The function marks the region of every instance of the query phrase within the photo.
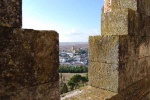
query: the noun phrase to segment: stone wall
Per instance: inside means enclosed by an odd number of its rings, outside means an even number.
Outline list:
[[[1,10],[0,15],[1,13],[0,20],[0,100],[59,100],[60,96],[59,91],[59,75],[58,71],[59,65],[59,40],[58,33],[54,31],[40,31],[29,29],[21,29],[22,23],[22,9],[21,11],[22,1],[20,0],[1,0],[0,3]]]
[[[149,17],[150,9],[150,2],[147,0],[111,0],[111,11],[106,12],[104,11],[102,14],[102,23],[101,30],[102,36],[91,36],[89,39],[89,63],[90,61],[89,68],[89,83],[91,86],[110,91],[115,92],[118,94],[111,99],[113,100],[130,100],[128,99],[140,100],[146,98],[150,97],[149,96],[145,96],[149,91],[150,93],[150,88],[148,84],[150,84],[150,48],[150,15]],[[105,9],[105,5],[104,8]]]
[[[22,26],[22,0],[0,0],[0,26],[7,27],[14,27],[18,28],[17,27],[21,28]]]
[[[150,98],[149,98],[150,84],[149,86],[150,82],[150,76],[148,76],[140,80],[129,86],[125,89],[124,90],[119,92],[119,93],[114,96],[113,96],[108,100],[149,100]]]

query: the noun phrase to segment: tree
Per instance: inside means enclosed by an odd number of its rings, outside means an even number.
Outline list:
[[[72,81],[76,83],[80,82],[81,78],[81,75],[77,74],[78,75],[74,75],[71,79]]]
[[[88,82],[88,72],[85,77],[87,80]]]
[[[81,54],[85,54],[86,52],[86,51],[81,49],[76,53]]]
[[[68,87],[69,85],[71,90],[78,88],[76,87],[80,87],[81,83],[83,83],[88,82],[88,81],[87,77],[82,77],[82,76],[77,74],[77,75],[72,76],[68,82]]]
[[[68,88],[66,84],[67,83],[64,83],[62,88],[61,89],[61,94],[66,93],[68,92]]]
[[[59,72],[62,73],[84,73],[88,72],[88,67],[82,66],[60,66],[59,68]]]
[[[73,90],[76,84],[71,80],[68,81],[68,86],[70,86],[70,89]]]

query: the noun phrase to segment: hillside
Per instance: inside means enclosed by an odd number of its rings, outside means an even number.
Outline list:
[[[88,42],[60,42],[59,47],[59,51],[66,50],[70,50],[73,45],[75,49],[82,48],[88,48]]]

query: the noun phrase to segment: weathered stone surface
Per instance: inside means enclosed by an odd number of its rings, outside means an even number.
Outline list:
[[[102,20],[101,24],[102,22],[101,29],[101,34],[104,35],[121,35],[128,34],[128,26],[127,28],[128,22],[128,10],[124,10],[126,11],[121,12],[123,11],[117,12],[112,12],[106,13],[102,13],[102,17],[101,22]],[[122,13],[120,14],[115,14],[117,13]]]
[[[111,0],[104,0],[104,13],[111,12],[112,10]]]
[[[136,11],[137,9],[137,1],[135,0],[105,0],[104,8],[103,12],[104,10],[104,13],[114,12],[115,11],[124,9],[128,8],[133,10]]]
[[[150,1],[148,0],[137,0],[138,4],[137,2],[138,6],[137,4],[138,9],[137,7],[138,12],[142,13],[142,14],[150,16]]]
[[[119,37],[117,36],[93,36],[89,37],[89,61],[97,62],[106,63],[113,63],[118,64],[119,59],[118,55],[119,47],[118,48],[119,44]]]
[[[111,0],[112,7],[112,11],[117,10],[124,9],[128,8],[133,10],[136,11],[137,9],[137,1],[135,0]]]
[[[14,91],[16,92],[11,92],[11,93],[9,92],[1,96],[0,95],[0,100],[60,100],[60,96],[59,91],[60,91],[58,87],[59,87],[59,82],[54,82],[50,83],[47,83],[36,86],[24,88],[20,90]]]
[[[112,91],[114,91],[115,90],[111,88],[111,86],[116,88],[115,92],[118,91],[120,91],[133,84],[134,83],[147,76],[149,72],[148,72],[150,69],[150,65],[149,56],[145,56],[149,54],[149,42],[149,37],[144,37],[142,38],[138,36],[120,35],[122,36],[91,36],[89,39],[89,59],[90,63],[89,68],[89,74],[90,82],[91,86],[97,87],[105,89]],[[116,72],[114,72],[110,70],[106,69],[109,68],[114,67],[114,63],[117,67]],[[118,87],[113,84],[117,77],[118,77],[118,81],[115,81],[118,83]],[[118,76],[113,78],[113,72],[115,76],[117,72],[118,74]],[[104,66],[106,65],[109,65],[109,67]],[[111,75],[109,74],[107,73],[111,73]],[[111,81],[111,84],[109,84],[110,82]],[[109,80],[110,79],[111,79],[113,80]]]
[[[100,36],[90,36],[89,39],[89,61],[95,61],[93,62],[98,61],[105,62],[106,57],[104,56],[106,55],[104,51],[104,50],[106,47],[104,49],[105,44],[101,42],[101,38],[103,37]]]
[[[118,65],[116,64],[110,64],[95,62],[90,62],[89,69],[89,83],[91,86],[107,90],[115,92],[118,92]]]
[[[150,36],[150,16],[145,15],[141,13],[137,13],[137,17],[138,21],[137,20],[138,24],[138,31],[140,34],[140,36]]]
[[[150,56],[150,37],[142,37],[140,38],[138,44],[139,42],[139,58],[147,57]]]
[[[80,90],[75,90],[69,93],[68,93],[66,97],[62,97],[61,100],[108,100],[112,97],[116,95],[116,93],[109,91],[97,88],[90,86],[86,86],[79,89]],[[77,95],[74,95],[75,94]]]
[[[144,58],[146,59],[138,60],[135,61],[135,60],[124,63],[119,63],[119,65],[115,64],[110,64],[95,62],[90,62],[89,67],[89,81],[90,85],[98,88],[107,90],[115,92],[119,92],[123,90],[127,87],[135,83],[148,75],[150,67],[148,63],[149,62],[148,59]]]
[[[135,11],[139,10],[137,11],[140,12],[146,15],[150,16],[150,9],[149,4],[150,6],[150,1],[148,0],[104,0],[108,2],[106,3],[110,3],[110,7],[105,7],[104,5],[105,10],[107,8],[111,9],[111,11],[117,10],[124,9],[128,8],[134,10]],[[105,4],[106,6],[109,4]],[[107,10],[106,11],[107,13]]]
[[[140,12],[134,11],[130,9],[123,9],[123,10],[108,12],[110,13],[102,13],[102,20],[101,31],[102,35],[133,35],[146,36],[150,36],[150,16],[144,14]]]
[[[150,57],[145,57],[140,59],[134,60],[132,60],[125,63],[120,63],[119,68],[119,76],[118,74],[119,78],[119,82],[118,80],[119,84],[118,82],[119,86],[119,91],[121,91],[128,87],[129,86],[137,82],[147,76],[150,75],[149,71],[150,69]]]
[[[101,29],[102,29],[101,31],[102,35],[135,35],[146,36],[150,36],[150,32],[149,34],[150,28],[150,15],[143,13],[143,9],[145,11],[144,9],[146,9],[150,8],[149,6],[144,6],[149,8],[140,7],[146,4],[147,5],[149,5],[150,2],[146,0],[147,1],[143,0],[139,0],[138,2],[138,6],[140,6],[139,9],[141,9],[137,11],[133,9],[134,10],[130,9],[126,9],[131,7],[126,7],[123,9],[120,8],[120,9],[112,11],[108,13],[102,13],[102,22]],[[120,0],[118,4],[121,4],[122,7],[123,1]],[[114,2],[118,2],[118,0],[112,0],[112,4]],[[128,0],[127,0],[124,2],[128,1],[126,2],[130,1],[130,2],[132,1]],[[135,1],[131,0],[133,1],[131,2],[136,2]],[[149,9],[147,12],[149,11],[150,13]]]
[[[149,86],[150,82],[150,76],[147,76],[142,79],[131,85],[122,91],[118,93],[118,94],[108,100],[145,100],[145,99],[146,95],[150,90],[150,84]],[[148,99],[146,99],[146,100],[150,100]]]
[[[144,100],[149,99],[150,87],[150,60],[150,0],[105,0],[104,8],[102,15],[102,36],[95,36],[89,38],[89,62],[90,60],[89,69],[89,82],[91,86],[111,91],[118,92],[118,94],[109,100]]]
[[[138,37],[128,36],[129,35],[125,35],[121,36],[93,36],[89,37],[89,61],[105,63],[119,64],[119,62],[127,62],[138,58],[139,52],[138,54],[139,49],[137,44],[138,40],[139,42]]]
[[[135,60],[131,61],[130,61],[125,63],[121,63],[119,64],[118,73],[119,73],[118,76],[119,77],[118,82],[119,86],[118,84],[118,90],[119,92],[124,89],[128,86],[134,83],[135,82],[135,78],[137,82],[137,77],[135,77],[135,72],[134,74],[135,68],[135,67],[139,67],[135,65],[137,65]]]
[[[22,0],[0,0],[0,26],[11,27],[22,27]]]
[[[58,81],[59,79],[58,69],[59,65],[58,54],[59,54],[58,47],[58,42],[59,44],[58,38],[58,34],[54,31],[41,31],[27,30],[23,30],[16,28],[6,28],[0,27],[0,78],[0,92],[1,96],[2,96],[8,93],[13,93],[21,89],[29,88],[34,86],[38,86],[42,84],[54,82]]]
[[[110,12],[108,13],[102,13],[102,20],[101,31],[102,35],[136,35],[137,29],[137,25],[136,12],[130,9],[125,9],[123,10]]]
[[[150,100],[150,92],[145,95],[144,96],[142,99],[143,100]]]
[[[138,43],[139,41],[139,37],[137,36],[121,35],[123,36],[119,36],[119,53],[118,51],[119,55],[118,53],[119,57],[119,62],[122,63],[131,62],[129,61],[137,60],[138,59],[139,51]]]

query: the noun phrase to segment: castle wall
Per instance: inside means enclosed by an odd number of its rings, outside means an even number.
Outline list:
[[[1,7],[0,15],[1,13],[0,20],[0,100],[54,100],[58,100],[60,99],[59,88],[59,75],[58,71],[59,65],[59,40],[58,33],[54,31],[40,31],[29,29],[21,29],[22,23],[22,0],[1,0],[0,3],[0,9]]]
[[[17,27],[21,28],[22,26],[22,0],[1,0],[0,3],[0,26],[7,27],[14,27],[18,28]]]
[[[104,6],[104,11],[102,14],[102,23],[101,30],[102,36],[93,36],[89,37],[89,63],[90,61],[89,68],[89,83],[91,86],[106,90],[111,91],[118,93],[119,94],[113,99],[111,100],[126,100],[131,99],[140,100],[145,97],[143,96],[146,94],[150,91],[149,85],[150,77],[149,78],[150,72],[149,73],[150,67],[150,27],[149,6],[150,2],[145,0],[112,0],[111,3],[110,8],[111,6],[111,11],[107,10],[105,13],[106,7],[105,8],[106,3]],[[108,1],[110,0],[105,0]]]

